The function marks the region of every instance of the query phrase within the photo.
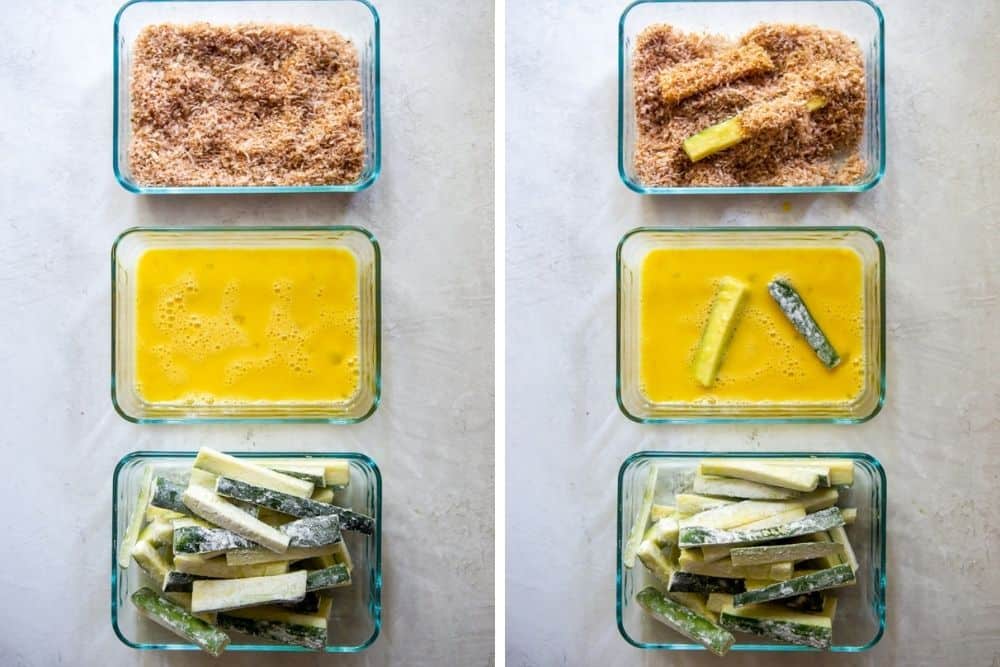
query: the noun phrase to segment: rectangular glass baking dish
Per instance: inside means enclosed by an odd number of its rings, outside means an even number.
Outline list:
[[[365,229],[348,226],[323,227],[238,227],[132,228],[122,233],[113,244],[111,258],[112,296],[112,348],[111,391],[114,408],[126,420],[138,423],[234,421],[352,423],[360,422],[372,414],[380,402],[381,376],[380,250],[376,239]],[[345,247],[356,256],[359,274],[359,390],[350,400],[336,403],[259,403],[239,405],[198,404],[183,405],[146,402],[136,389],[134,376],[135,356],[135,270],[139,258],[146,249],[158,247],[295,247]]]
[[[859,423],[871,419],[881,410],[885,392],[885,253],[881,239],[872,231],[863,227],[744,227],[657,228],[636,228],[624,235],[617,248],[617,369],[616,396],[621,412],[634,421],[648,423],[715,422],[794,422]],[[852,403],[724,403],[708,404],[651,402],[641,390],[639,376],[640,361],[639,324],[642,261],[650,250],[662,247],[708,246],[717,247],[772,247],[783,246],[850,247],[862,257],[864,313],[865,381],[863,390]]]
[[[120,8],[114,20],[113,83],[113,167],[116,178],[125,189],[138,194],[217,194],[327,192],[358,192],[375,183],[381,169],[380,80],[380,23],[376,8],[366,0],[132,0]],[[323,185],[289,186],[143,186],[134,181],[128,164],[127,153],[131,135],[129,82],[133,44],[140,31],[148,25],[166,22],[173,23],[209,22],[215,24],[232,24],[249,22],[299,24],[334,30],[350,39],[357,49],[363,108],[363,128],[366,140],[366,154],[361,176],[354,183]]]
[[[881,179],[885,170],[884,22],[880,8],[870,0],[639,0],[627,6],[619,20],[618,89],[618,168],[621,179],[628,188],[641,194],[773,194],[848,192],[861,192],[873,188]],[[648,26],[658,23],[667,23],[688,32],[705,32],[736,36],[762,22],[788,22],[812,24],[841,31],[853,38],[859,46],[864,56],[868,102],[861,147],[868,169],[859,182],[845,185],[796,186],[663,187],[642,185],[636,177],[633,158],[637,132],[632,81],[632,57],[636,38]]]
[[[375,529],[371,536],[347,531],[344,536],[353,562],[352,585],[333,590],[334,602],[329,624],[329,644],[324,650],[328,653],[354,653],[364,650],[376,640],[381,628],[381,523],[382,483],[379,468],[371,458],[357,453],[262,452],[246,453],[228,452],[237,457],[251,459],[270,458],[312,460],[347,460],[350,466],[351,483],[338,493],[337,502],[375,518]],[[149,582],[134,561],[124,571],[117,566],[118,542],[123,536],[135,506],[146,467],[151,465],[156,473],[179,478],[190,470],[196,452],[163,452],[137,451],[124,455],[114,470],[112,485],[111,568],[111,621],[115,633],[124,644],[140,650],[167,650],[198,651],[198,647],[140,616],[130,601],[131,593]],[[225,651],[292,652],[311,652],[306,648],[279,644],[231,632],[233,641]]]
[[[625,640],[636,647],[649,650],[705,650],[704,648],[648,616],[635,601],[635,595],[646,586],[656,584],[655,580],[639,562],[632,568],[624,568],[621,554],[640,505],[650,465],[659,467],[656,495],[658,500],[682,488],[695,472],[700,458],[754,459],[825,458],[850,459],[854,461],[854,484],[840,491],[840,507],[857,507],[857,520],[846,529],[859,563],[856,585],[837,589],[838,606],[834,624],[834,642],[829,651],[852,653],[871,649],[881,638],[885,630],[886,600],[886,533],[887,483],[884,469],[877,459],[865,453],[817,452],[674,452],[642,451],[629,456],[622,464],[618,476],[616,575],[616,615],[619,631]],[[768,651],[789,652],[816,651],[809,647],[784,644],[736,632],[737,643],[729,651]]]

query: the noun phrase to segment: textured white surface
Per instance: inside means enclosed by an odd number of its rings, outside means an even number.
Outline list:
[[[698,198],[641,197],[625,189],[616,172],[616,24],[625,3],[510,0],[507,11],[507,300],[507,659],[512,667],[562,665],[855,665],[1000,665],[999,575],[1000,535],[996,519],[1000,510],[1000,367],[995,330],[1000,312],[998,246],[1000,207],[999,43],[1000,7],[988,0],[956,4],[886,0],[888,164],[885,180],[871,192],[857,196]],[[722,661],[707,654],[642,652],[626,644],[615,627],[614,573],[616,478],[619,465],[630,452],[645,449],[821,449],[870,451],[887,468],[889,500],[888,628],[879,646],[856,657],[731,654]],[[888,388],[886,408],[871,423],[857,426],[643,426],[626,421],[615,405],[615,245],[624,232],[639,225],[861,224],[882,235],[888,254]]]
[[[117,2],[71,2],[7,3],[0,27],[0,249],[0,284],[2,365],[0,450],[7,474],[0,488],[0,522],[5,534],[0,555],[0,582],[6,602],[0,606],[0,665],[266,665],[490,665],[493,651],[493,420],[492,41],[492,5],[484,1],[448,5],[447,12],[408,2],[378,1],[382,22],[383,174],[370,190],[357,195],[140,198],[117,185],[111,170],[112,24]],[[381,467],[384,484],[384,626],[376,645],[358,656],[269,658],[246,653],[215,660],[194,654],[137,653],[118,642],[109,623],[111,472],[120,455],[135,449],[190,450],[204,444],[223,450],[354,450],[370,454]],[[115,415],[110,402],[110,246],[118,232],[133,225],[356,223],[372,230],[383,249],[383,402],[372,418],[358,426],[134,426]]]

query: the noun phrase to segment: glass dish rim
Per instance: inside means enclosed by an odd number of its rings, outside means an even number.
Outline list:
[[[616,249],[616,379],[616,400],[620,410],[630,421],[643,424],[677,424],[681,423],[712,424],[741,423],[768,424],[790,423],[803,424],[819,423],[850,424],[861,424],[871,420],[881,412],[885,404],[887,370],[886,347],[886,275],[884,243],[878,233],[867,227],[855,225],[839,226],[756,226],[752,227],[732,226],[709,226],[687,227],[665,226],[640,226],[627,231],[620,240]],[[633,236],[644,233],[774,233],[779,232],[858,232],[868,235],[874,242],[878,251],[879,266],[878,287],[880,296],[879,317],[880,327],[878,344],[881,363],[877,388],[879,393],[878,400],[870,414],[860,417],[793,417],[687,417],[683,416],[661,417],[644,417],[632,414],[625,405],[622,396],[622,355],[621,351],[622,333],[621,319],[622,311],[622,250],[626,242]]]
[[[377,238],[366,228],[354,225],[296,226],[254,225],[250,226],[180,226],[176,227],[154,226],[136,226],[125,229],[113,241],[111,253],[111,383],[110,388],[112,404],[118,415],[128,422],[138,424],[152,424],[273,423],[286,423],[356,424],[368,420],[381,404],[381,250]],[[356,417],[190,417],[137,417],[126,412],[118,402],[116,391],[117,383],[117,362],[115,353],[117,344],[117,297],[115,288],[117,277],[117,254],[119,244],[129,235],[140,232],[167,233],[199,233],[222,232],[228,233],[273,232],[356,232],[362,234],[372,246],[374,254],[374,325],[375,331],[374,394],[371,406],[365,413]],[[135,0],[140,1],[162,1],[158,0]],[[197,1],[216,1],[212,0],[192,0]]]
[[[373,472],[375,483],[375,496],[376,508],[374,542],[375,557],[373,567],[375,577],[372,590],[373,612],[373,631],[371,636],[361,644],[349,646],[327,646],[323,651],[319,652],[296,646],[239,644],[227,647],[226,651],[245,652],[346,653],[359,653],[373,644],[380,634],[382,615],[381,593],[382,589],[381,535],[382,521],[382,477],[377,463],[368,455],[357,452],[299,452],[255,451],[225,452],[238,458],[311,458],[344,459],[358,462]],[[123,644],[137,650],[198,651],[198,647],[192,644],[179,644],[137,643],[125,638],[118,624],[118,606],[115,602],[118,574],[117,558],[118,524],[118,505],[115,492],[118,487],[119,474],[129,462],[138,459],[195,458],[197,451],[188,450],[168,451],[136,450],[127,453],[120,458],[114,469],[112,481],[111,572],[111,622],[114,633]]]
[[[617,156],[619,176],[624,185],[634,192],[644,195],[717,195],[741,194],[748,195],[771,194],[785,195],[835,193],[861,193],[874,188],[883,178],[886,168],[885,57],[885,40],[884,17],[880,7],[872,0],[634,0],[623,9],[618,24],[618,99]],[[674,187],[652,186],[647,187],[633,181],[626,175],[625,162],[624,131],[625,125],[624,92],[626,54],[624,45],[626,19],[632,9],[640,5],[653,4],[742,3],[741,2],[767,2],[792,4],[803,2],[853,3],[866,5],[872,9],[878,22],[879,55],[879,74],[877,83],[879,110],[878,125],[880,158],[878,168],[869,180],[861,183],[839,185],[835,184],[815,186],[749,186],[703,187],[681,186]]]
[[[355,183],[345,184],[286,186],[141,186],[123,175],[119,161],[119,71],[120,53],[119,49],[120,19],[130,6],[140,4],[182,3],[199,4],[231,2],[235,0],[129,0],[120,7],[115,16],[113,27],[113,107],[112,150],[113,171],[117,181],[125,190],[139,195],[245,194],[334,193],[350,193],[364,191],[377,180],[381,172],[381,94],[380,71],[380,17],[374,5],[368,0],[308,0],[316,4],[354,3],[362,5],[370,11],[373,19],[373,52],[372,65],[374,82],[373,89],[373,130],[374,150],[372,172],[368,177]],[[260,2],[279,4],[287,0],[256,0]]]
[[[867,452],[822,450],[814,452],[789,450],[740,452],[732,450],[720,451],[685,451],[641,450],[627,456],[619,468],[617,479],[616,566],[616,623],[620,634],[627,643],[642,650],[663,650],[667,651],[690,650],[706,650],[701,645],[688,643],[684,644],[673,643],[661,644],[636,641],[626,631],[622,617],[622,596],[623,574],[621,529],[622,525],[622,498],[624,472],[636,461],[642,459],[755,458],[847,458],[868,463],[874,470],[880,483],[878,498],[880,513],[879,537],[881,545],[878,562],[872,564],[872,569],[881,573],[876,582],[878,598],[878,616],[879,626],[873,638],[863,646],[831,647],[826,653],[861,653],[869,650],[879,643],[886,629],[886,595],[887,509],[887,479],[884,467],[878,458]],[[734,644],[729,650],[743,652],[820,652],[815,649],[805,646],[774,644]]]

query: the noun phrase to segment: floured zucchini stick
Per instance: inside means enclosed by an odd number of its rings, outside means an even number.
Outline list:
[[[117,557],[118,565],[122,568],[128,568],[131,558],[131,552],[137,541],[149,504],[153,474],[152,467],[147,466],[144,471],[135,508],[120,542]]]
[[[221,655],[230,641],[228,635],[186,610],[178,604],[159,595],[149,588],[141,588],[131,595],[132,601],[141,614],[163,627],[195,644],[215,657]]]
[[[819,464],[813,466],[789,467],[774,466],[763,463],[724,459],[702,460],[698,471],[703,475],[716,475],[748,480],[767,485],[803,492],[813,491],[819,486],[829,487],[829,469]]]
[[[197,486],[189,486],[183,496],[184,503],[202,518],[276,552],[283,552],[288,549],[289,537],[207,489]]]
[[[733,602],[734,607],[740,607],[762,603],[841,586],[855,582],[855,575],[850,565],[843,564],[828,569],[812,572],[761,588],[740,593],[734,595]]]
[[[277,472],[248,460],[234,457],[203,446],[199,451],[194,464],[195,468],[223,477],[241,481],[252,485],[303,498],[310,498],[316,488],[313,483]]]
[[[327,614],[329,607],[322,604],[317,614],[304,614],[279,607],[267,606],[237,610],[219,614],[218,623],[221,628],[276,641],[281,643],[301,646],[315,650],[322,650],[327,644]]]
[[[338,515],[341,529],[360,532],[371,535],[374,529],[374,520],[370,517],[350,510],[307,498],[290,495],[270,488],[266,488],[226,477],[219,476],[215,491],[221,496],[249,503],[296,517],[315,517],[327,515]],[[260,543],[264,546],[274,549],[269,545]]]
[[[714,383],[737,322],[739,313],[748,293],[748,286],[735,278],[725,276],[720,279],[710,314],[695,354],[694,365],[694,376],[703,387],[709,387]]]
[[[643,489],[643,493],[638,510],[622,555],[623,563],[626,568],[634,567],[638,551],[644,537],[652,507],[658,475],[658,467],[653,464],[649,469]]]
[[[829,648],[832,642],[832,623],[830,618],[817,614],[798,612],[776,604],[767,604],[744,608],[739,608],[729,605],[722,607],[720,614],[720,623],[723,628],[753,634],[788,643],[809,646],[822,649]]]
[[[787,281],[776,279],[769,283],[768,288],[769,293],[796,330],[806,341],[814,351],[821,362],[829,368],[834,368],[841,362],[840,357],[815,320],[799,294]]]
[[[724,656],[735,640],[731,633],[685,606],[671,599],[655,588],[648,587],[637,594],[636,601],[650,616],[692,640],[698,642],[717,655]]]
[[[687,138],[683,143],[683,149],[692,162],[697,162],[721,151],[733,147],[749,137],[740,114],[705,129]],[[756,103],[753,108],[742,113],[767,113],[768,107],[790,104],[786,95],[775,100],[770,100]],[[828,101],[826,97],[819,95],[813,95],[803,101],[798,101],[809,113],[826,106]]]
[[[749,76],[774,71],[774,65],[767,51],[756,43],[750,42],[717,56],[696,59],[679,63],[660,73],[659,82],[662,97],[667,104],[672,105],[688,98]]]
[[[698,526],[681,527],[679,534],[679,547],[684,548],[726,544],[734,546],[766,542],[797,537],[828,530],[833,527],[843,525],[843,518],[835,506],[812,514],[787,524],[768,528],[747,530],[736,529],[732,530],[722,530]]]
[[[206,579],[194,581],[192,587],[192,613],[225,611],[274,603],[300,602],[306,594],[307,571],[300,570],[281,575],[266,576],[235,579]]]

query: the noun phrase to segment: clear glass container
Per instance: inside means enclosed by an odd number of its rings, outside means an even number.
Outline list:
[[[364,650],[376,640],[381,628],[381,525],[382,483],[379,468],[371,458],[357,453],[255,452],[251,453],[229,453],[247,459],[345,460],[349,462],[351,480],[348,486],[337,491],[335,502],[375,518],[375,528],[372,536],[348,531],[344,535],[353,564],[351,585],[332,590],[333,602],[329,625],[329,639],[324,651],[328,653],[354,653]],[[124,644],[140,650],[200,650],[196,646],[138,614],[130,600],[131,593],[150,584],[147,577],[133,561],[127,569],[119,568],[117,562],[118,547],[135,507],[145,471],[151,466],[155,474],[181,480],[189,473],[197,452],[163,452],[137,451],[125,455],[117,464],[113,476],[111,543],[111,621],[115,633]],[[280,644],[233,632],[227,651],[308,652],[307,648]]]
[[[121,7],[114,20],[113,167],[118,182],[129,191],[141,194],[212,194],[322,192],[357,192],[369,187],[378,177],[381,167],[380,86],[380,33],[379,16],[374,6],[366,0],[132,0]],[[293,186],[143,186],[133,180],[127,157],[131,136],[129,81],[132,62],[132,49],[137,36],[145,26],[164,22],[181,23],[206,22],[216,24],[232,24],[249,22],[309,25],[317,28],[333,30],[349,39],[357,47],[363,111],[363,129],[366,141],[364,166],[357,182],[342,184]]]
[[[381,378],[380,317],[380,248],[374,237],[362,228],[346,226],[325,227],[241,227],[135,228],[124,231],[113,243],[111,261],[112,285],[112,351],[111,390],[114,407],[124,419],[137,423],[235,421],[353,423],[364,420],[374,412],[380,400]],[[185,405],[148,402],[137,391],[135,379],[136,340],[135,321],[136,287],[135,274],[138,260],[146,249],[167,247],[231,248],[336,247],[349,249],[357,259],[359,292],[359,382],[357,392],[349,400],[329,403],[256,402],[237,405],[199,403]]]
[[[638,648],[656,650],[706,650],[648,615],[635,603],[635,595],[648,585],[655,585],[656,581],[639,562],[632,568],[624,568],[621,555],[640,505],[650,465],[659,467],[655,501],[669,504],[673,494],[687,488],[701,458],[724,458],[783,459],[808,457],[850,459],[854,461],[854,484],[840,491],[840,507],[857,507],[857,520],[846,530],[859,563],[856,585],[836,589],[838,605],[833,627],[833,652],[858,652],[870,649],[881,639],[885,628],[886,582],[886,527],[887,487],[885,471],[877,459],[866,453],[812,452],[754,453],[748,457],[747,452],[667,452],[646,451],[633,454],[623,462],[618,476],[616,616],[619,630],[625,640]],[[784,644],[741,633],[735,633],[737,641],[729,651],[772,651],[789,652],[816,651],[808,647]]]
[[[637,228],[624,235],[617,249],[617,369],[616,396],[620,409],[630,420],[645,423],[722,422],[792,422],[859,423],[872,419],[882,408],[885,392],[885,254],[881,239],[871,230],[861,227],[803,227],[791,228],[757,227],[728,228],[706,227],[702,228]],[[803,247],[849,247],[861,256],[863,276],[863,331],[865,355],[864,384],[862,391],[851,402],[717,402],[712,404],[688,402],[659,403],[651,401],[640,388],[640,321],[641,269],[644,258],[652,249],[668,247],[698,247],[753,248],[782,246]]]
[[[639,0],[626,7],[619,21],[618,164],[620,177],[627,187],[641,194],[719,194],[861,192],[874,187],[881,179],[885,169],[884,29],[882,12],[874,2],[866,0]],[[737,36],[763,22],[786,22],[810,24],[841,31],[855,40],[864,56],[868,102],[860,151],[867,164],[868,170],[857,183],[841,185],[795,186],[669,187],[645,186],[638,181],[633,160],[637,133],[632,77],[632,61],[636,37],[651,24],[666,23],[688,32],[705,32]]]

